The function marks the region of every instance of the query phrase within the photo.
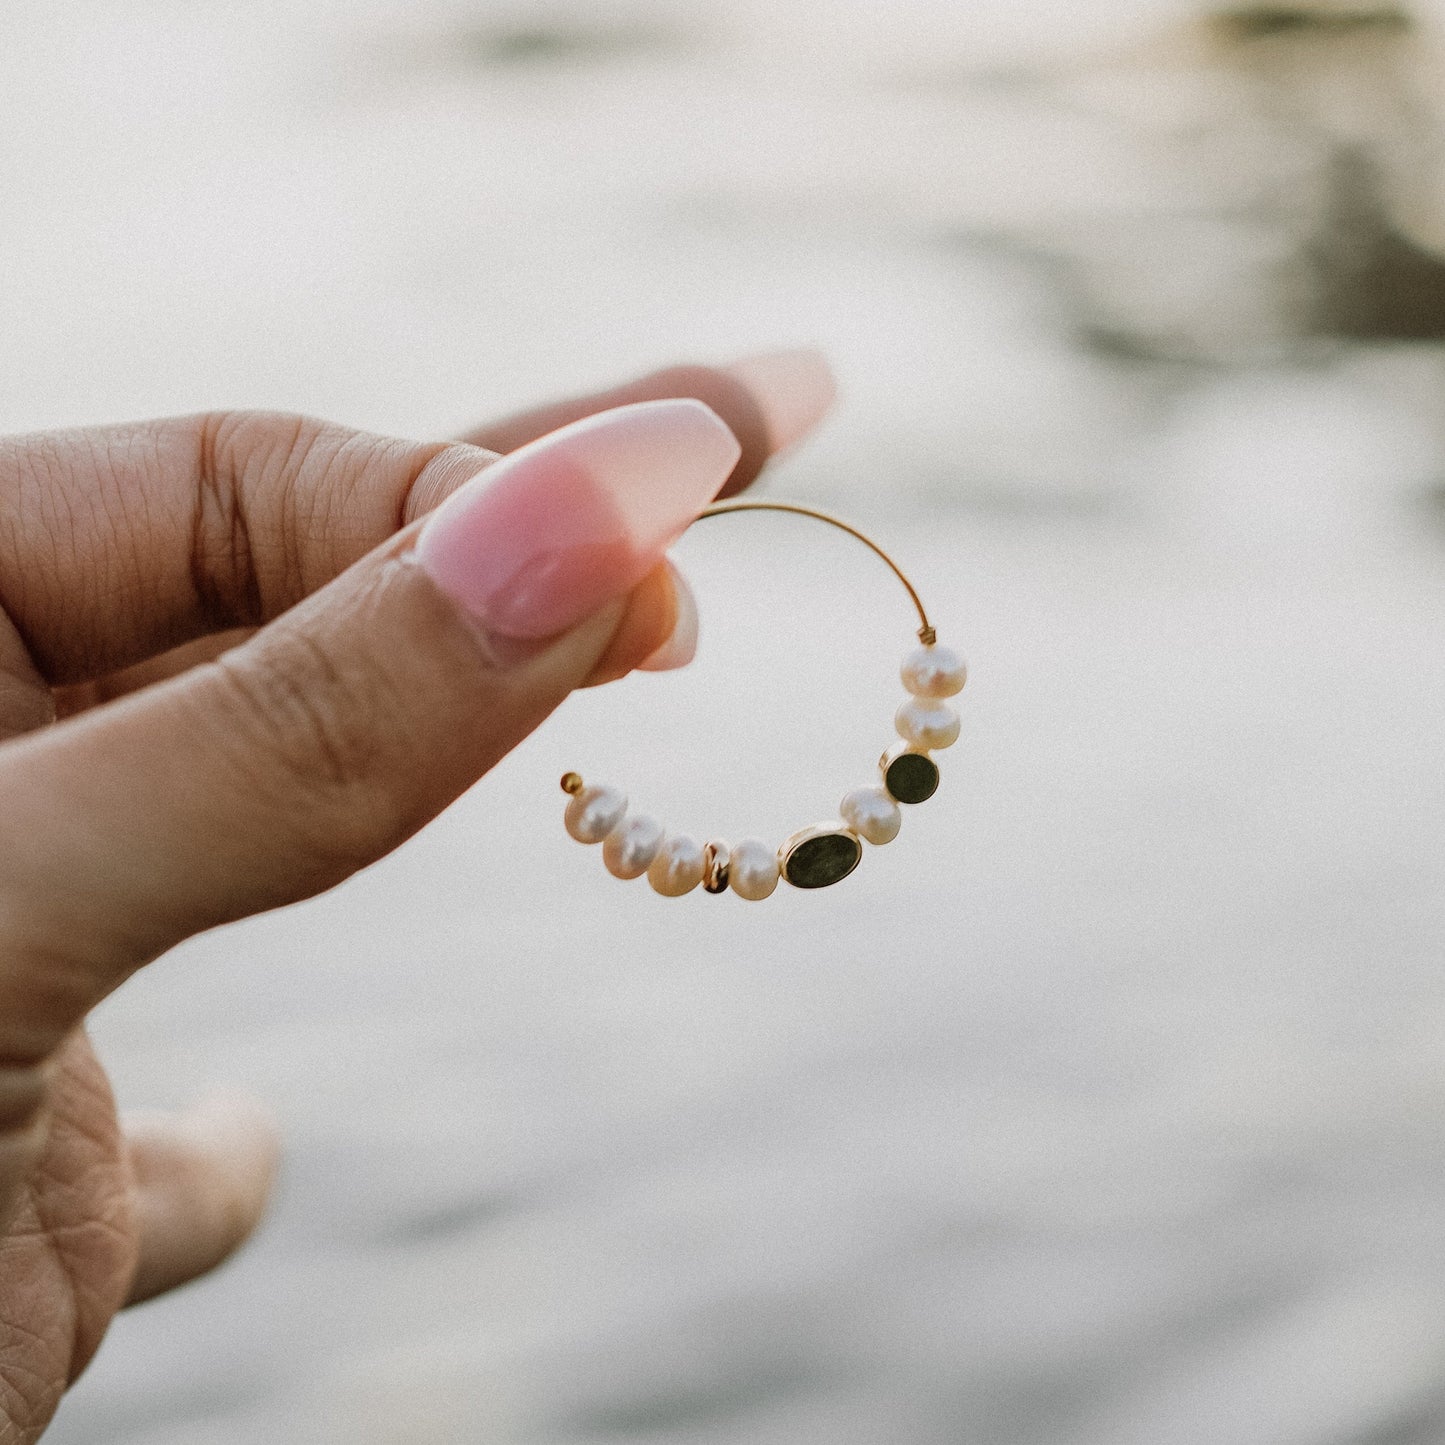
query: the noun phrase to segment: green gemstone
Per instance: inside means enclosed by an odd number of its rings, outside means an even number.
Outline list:
[[[884,778],[886,789],[897,802],[905,804],[918,804],[930,798],[938,788],[940,776],[938,767],[931,758],[921,753],[904,752],[900,754],[889,763]]]
[[[809,889],[825,887],[840,881],[855,869],[862,856],[861,842],[853,833],[844,831],[815,834],[802,840],[787,853],[783,866],[784,878],[795,887]]]

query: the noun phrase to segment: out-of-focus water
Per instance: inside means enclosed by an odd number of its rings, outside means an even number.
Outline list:
[[[562,833],[556,775],[571,765],[621,782],[678,827],[777,836],[828,811],[886,743],[909,616],[884,572],[833,534],[740,518],[685,539],[706,629],[697,667],[580,696],[418,840],[326,899],[197,941],[149,969],[100,1010],[95,1034],[127,1103],[168,1105],[219,1083],[259,1091],[284,1118],[291,1152],[275,1215],[253,1248],[216,1279],[123,1317],[51,1432],[58,1445],[534,1444],[1428,1445],[1445,1437],[1444,521],[1439,510],[1443,362],[1426,328],[1329,309],[1342,278],[1391,278],[1368,207],[1330,261],[1341,155],[1398,158],[1399,58],[1366,26],[1338,53],[1220,55],[1165,4],[1056,8],[837,5],[502,7],[68,2],[11,6],[0,21],[0,429],[15,430],[224,404],[279,405],[418,436],[661,361],[814,340],[836,357],[845,392],[837,420],[770,483],[854,513],[896,550],[975,669],[944,790],[842,888],[752,906],[619,884]]]

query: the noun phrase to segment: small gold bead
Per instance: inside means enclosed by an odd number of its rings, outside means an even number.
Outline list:
[[[712,894],[720,894],[728,890],[730,871],[730,850],[727,844],[720,842],[709,842],[704,849],[705,862],[703,884],[705,891]]]
[[[570,795],[576,795],[581,791],[584,785],[581,775],[574,771],[569,771],[562,776],[560,785],[563,791]]]

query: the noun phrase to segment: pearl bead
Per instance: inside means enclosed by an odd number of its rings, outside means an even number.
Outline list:
[[[853,831],[873,845],[882,845],[891,842],[900,832],[902,817],[898,804],[879,786],[863,786],[852,790],[842,800],[839,811],[841,817]]]
[[[663,843],[664,829],[660,822],[647,814],[636,814],[625,817],[606,837],[603,844],[604,863],[609,872],[621,879],[635,879],[645,874]]]
[[[901,678],[906,689],[915,696],[934,698],[945,698],[956,695],[963,690],[967,679],[967,667],[963,658],[949,648],[935,644],[919,647],[906,657],[901,668]]]
[[[739,897],[752,901],[760,901],[770,896],[776,889],[780,874],[776,851],[756,838],[746,838],[732,846],[729,867],[730,886]]]
[[[585,786],[571,798],[566,808],[564,822],[567,831],[575,840],[587,844],[601,843],[623,819],[627,805],[627,798],[619,789],[604,785]]]
[[[913,697],[904,702],[897,711],[895,721],[899,735],[916,746],[926,750],[946,749],[959,738],[961,724],[958,713],[946,702],[924,697]]]
[[[671,897],[685,894],[698,886],[703,879],[706,863],[703,845],[687,835],[667,836],[649,867],[646,874],[653,889],[660,894]]]

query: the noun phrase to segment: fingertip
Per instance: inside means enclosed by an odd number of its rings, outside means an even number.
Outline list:
[[[741,457],[741,443],[714,409],[694,397],[673,397],[623,404],[572,422],[516,450],[455,493],[422,524],[412,555],[434,583],[490,635],[510,639],[544,639],[570,629],[607,601],[626,594],[718,493]]]
[[[740,455],[720,494],[732,495],[748,486],[762,470],[773,453],[794,445],[825,416],[834,399],[837,387],[826,359],[814,348],[774,349],[740,358],[728,364],[679,363],[605,391],[561,401],[510,417],[474,432],[467,439],[472,445],[507,454],[549,432],[603,410],[650,400],[690,398],[705,404],[728,426],[739,444]]]
[[[405,526],[434,511],[455,492],[501,459],[500,454],[489,449],[464,443],[453,443],[438,450],[417,475],[408,489],[402,509],[401,522]]]
[[[175,1150],[210,1160],[230,1184],[230,1197],[236,1213],[236,1227],[248,1234],[263,1213],[281,1163],[281,1134],[274,1114],[250,1095],[228,1091],[213,1093],[181,1112],[126,1115],[126,1131],[133,1149],[165,1159]]]
[[[608,648],[583,685],[594,686],[617,680],[635,670],[664,671],[684,667],[695,655],[698,632],[698,612],[695,597],[685,578],[669,560],[664,559],[630,594],[625,613]]]
[[[591,687],[617,680],[633,671],[667,645],[677,625],[680,599],[670,564],[664,560],[657,564],[627,597],[624,610],[606,649],[582,685]]]
[[[182,1127],[191,1131],[214,1149],[234,1159],[248,1162],[248,1176],[270,1182],[278,1171],[281,1154],[281,1133],[276,1117],[261,1101],[245,1093],[218,1092],[208,1096],[181,1116]]]
[[[135,1188],[140,1235],[139,1257],[128,1300],[132,1305],[179,1286],[216,1267],[249,1238],[264,1215],[271,1196],[280,1161],[280,1136],[273,1115],[258,1102],[240,1094],[217,1094],[179,1113],[147,1112],[127,1115],[124,1123]]]
[[[639,670],[660,672],[681,668],[692,661],[696,653],[699,628],[699,619],[695,595],[685,577],[669,560],[665,564],[675,599],[675,618],[671,633],[662,645],[637,665]]]

